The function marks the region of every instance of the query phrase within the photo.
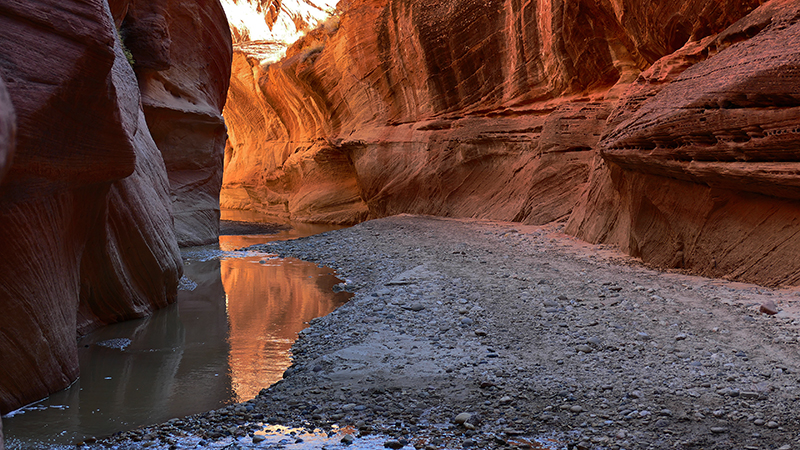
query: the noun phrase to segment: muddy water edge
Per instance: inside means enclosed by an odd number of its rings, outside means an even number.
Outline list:
[[[79,340],[81,376],[71,387],[3,418],[6,449],[34,449],[69,448],[84,440],[217,408],[252,398],[262,389],[280,379],[284,370],[290,365],[290,349],[299,331],[305,328],[308,321],[327,314],[348,300],[351,294],[344,292],[334,293],[332,287],[342,281],[335,277],[332,270],[292,258],[281,259],[264,252],[236,252],[243,246],[322,233],[339,227],[303,225],[274,225],[261,215],[223,212],[223,232],[242,233],[221,235],[219,245],[183,249],[185,272],[177,302],[149,317],[108,326]]]

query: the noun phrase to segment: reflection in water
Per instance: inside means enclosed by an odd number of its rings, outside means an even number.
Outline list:
[[[79,342],[81,377],[73,386],[2,420],[8,449],[48,448],[78,442],[89,436],[105,436],[116,432],[208,410],[254,397],[259,390],[277,381],[290,363],[289,350],[298,332],[313,318],[327,314],[347,300],[350,294],[332,292],[332,286],[339,282],[329,270],[295,259],[278,259],[265,254],[220,252],[217,247],[188,249],[184,255],[186,277],[198,285],[194,290],[181,290],[177,303],[146,318],[107,326],[87,336]],[[225,236],[221,246],[225,250],[250,244],[242,242],[252,237]],[[252,243],[263,243],[276,237],[265,236]]]
[[[318,268],[313,264],[294,259],[243,258],[222,260],[222,280],[228,300],[229,339],[230,345],[229,362],[235,401],[244,401],[252,398],[262,389],[281,379],[283,372],[290,364],[289,351],[299,331],[306,327],[305,322],[328,313],[346,301],[351,294],[344,292],[332,294],[332,287],[340,281],[332,276],[330,270]],[[252,270],[249,266],[257,265],[259,270]]]

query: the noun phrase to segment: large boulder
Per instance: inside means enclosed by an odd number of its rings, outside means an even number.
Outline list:
[[[178,241],[181,246],[209,244],[217,241],[219,230],[219,193],[222,182],[224,149],[227,135],[222,112],[225,103],[230,76],[231,58],[231,36],[224,11],[218,1],[199,2],[195,0],[164,0],[157,2],[137,0],[130,2],[120,30],[132,55],[142,94],[142,101],[150,133],[162,154],[167,167]]]
[[[68,386],[79,374],[75,332],[88,330],[102,324],[146,314],[174,300],[182,265],[173,230],[163,163],[144,122],[136,78],[121,46],[109,6],[104,0],[50,1],[35,3],[0,1],[0,71],[17,117],[17,138],[13,161],[0,185],[0,300],[0,327],[0,413],[7,412]],[[0,94],[0,110],[7,109]]]

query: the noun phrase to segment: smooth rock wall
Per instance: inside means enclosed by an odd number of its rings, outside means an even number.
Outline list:
[[[167,170],[145,120],[139,83],[123,50],[117,27],[138,10],[132,2],[98,0],[25,2],[0,0],[0,80],[4,81],[8,95],[0,82],[0,177],[0,250],[0,413],[6,413],[68,386],[78,375],[76,336],[108,323],[142,316],[175,301],[182,265],[174,228]],[[204,66],[206,78],[176,64],[214,102],[219,112],[227,84],[227,70]],[[208,61],[209,55],[229,53],[230,45],[209,32],[201,43],[187,49],[181,60]],[[164,43],[165,22],[152,21],[163,8],[150,2],[137,25],[153,32],[150,43]],[[197,139],[193,135],[209,136],[208,128],[192,125],[173,141]],[[165,70],[158,62],[163,53],[151,52],[151,60],[142,59],[139,70]],[[183,5],[191,18],[204,15],[199,11],[219,11],[204,1],[201,6]],[[224,127],[211,112],[214,132],[224,137]],[[225,29],[224,16],[213,14],[219,29]],[[176,32],[171,42],[186,42],[188,38]],[[148,38],[126,43],[147,47]],[[219,158],[221,162],[222,143],[218,141]],[[12,130],[16,121],[16,146]]]
[[[222,112],[226,99],[231,67],[231,37],[224,11],[218,1],[200,2],[193,0],[162,0],[156,3],[138,0],[130,3],[121,25],[121,31],[135,61],[134,65],[142,94],[142,103],[150,132],[163,156],[169,177],[177,238],[181,246],[201,245],[217,242],[219,230],[219,194],[222,181],[224,147],[227,136]]]
[[[0,182],[1,182],[12,157],[15,146],[16,120],[12,104],[2,77],[0,77]],[[0,418],[0,450],[4,450],[2,425],[2,421]]]

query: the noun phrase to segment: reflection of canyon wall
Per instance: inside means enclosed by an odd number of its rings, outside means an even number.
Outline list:
[[[775,284],[800,282],[800,261],[793,257],[800,244],[794,235],[798,204],[797,187],[798,98],[797,1],[746,1],[686,0],[659,5],[633,0],[602,2],[579,0],[516,2],[360,0],[351,2],[338,23],[318,28],[292,47],[281,62],[262,65],[255,52],[236,51],[226,116],[230,127],[222,201],[225,206],[260,210],[305,221],[350,222],[402,212],[512,220],[537,223],[568,219],[568,231],[588,241],[613,243],[655,265],[687,267],[701,273]]]
[[[317,317],[327,315],[352,295],[344,292],[332,294],[332,286],[338,282],[333,276],[320,276],[331,272],[312,263],[289,259],[273,264],[261,265],[249,260],[229,259],[222,261],[222,280],[227,298],[227,309],[230,328],[230,365],[233,388],[239,401],[251,399],[262,389],[281,379],[283,373],[290,364],[289,351],[299,331],[306,327],[305,323]]]
[[[67,386],[79,374],[75,331],[84,332],[103,324],[142,316],[175,300],[181,265],[174,229],[165,163],[146,125],[137,79],[120,44],[116,27],[137,8],[124,1],[112,1],[110,6],[103,0],[75,1],[47,1],[33,8],[25,2],[0,1],[0,75],[10,95],[0,95],[0,176],[5,172],[0,188],[0,331],[0,412],[7,412]],[[8,144],[10,107],[16,112],[16,143],[12,159]],[[224,100],[225,72],[218,84],[202,79],[198,82]],[[216,18],[219,28],[225,28],[224,15]],[[203,58],[211,52],[204,47]]]

